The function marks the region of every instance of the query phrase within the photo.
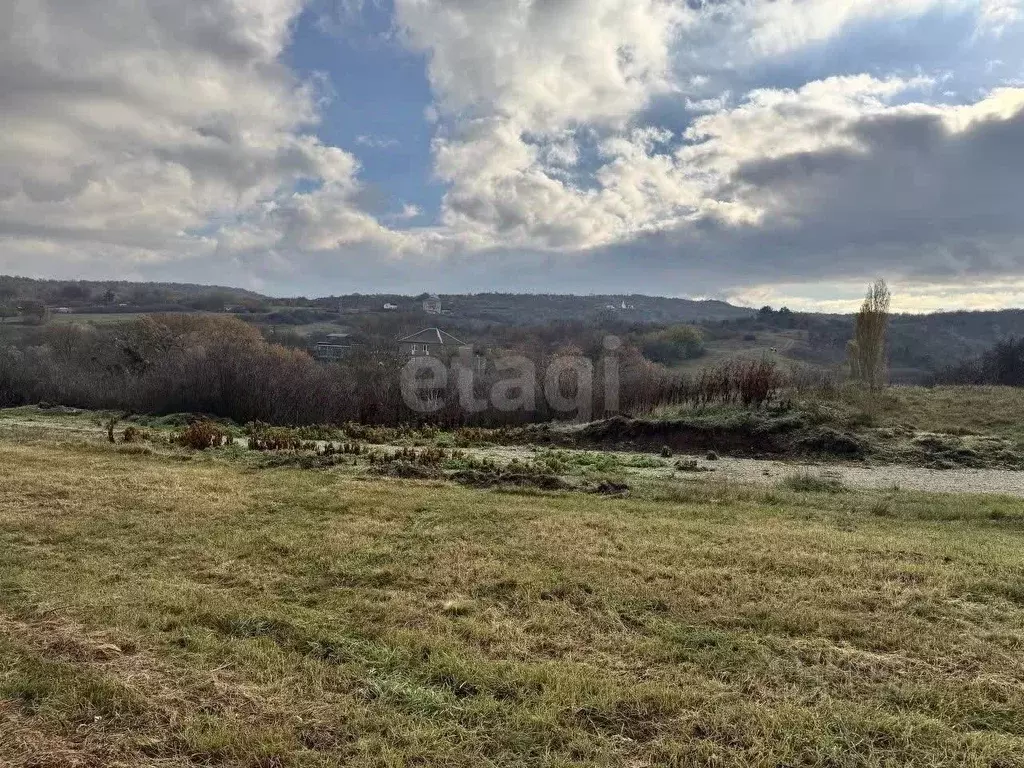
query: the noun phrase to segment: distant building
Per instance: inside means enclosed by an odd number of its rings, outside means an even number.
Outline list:
[[[350,334],[346,333],[335,333],[327,336],[327,340],[316,344],[314,350],[314,357],[319,360],[324,361],[334,361],[342,359],[349,355],[358,345],[350,343]]]
[[[324,343],[317,343],[314,349],[314,356],[317,360],[326,361],[334,361],[342,359],[348,355],[352,348],[350,345],[339,345]]]
[[[397,340],[399,354],[404,357],[430,356],[444,358],[450,357],[462,350],[471,350],[470,346],[438,328],[427,328],[416,333]]]
[[[613,304],[607,304],[605,308],[611,311],[622,311],[631,310],[635,309],[635,305],[628,304],[623,300],[619,305]]]
[[[424,300],[422,305],[425,312],[429,314],[442,314],[442,303],[440,299],[437,295],[431,295],[426,299]]]

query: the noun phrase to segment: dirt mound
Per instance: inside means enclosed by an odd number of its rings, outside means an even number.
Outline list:
[[[751,418],[701,422],[697,421],[632,419],[620,416],[586,425],[574,434],[578,443],[597,447],[614,445],[637,450],[663,451],[666,447],[673,451],[686,452],[703,452],[711,450],[744,455],[783,454],[793,450],[793,434],[803,425],[797,422],[783,422],[777,419],[763,419]]]
[[[596,494],[612,496],[628,496],[631,490],[629,485],[625,483],[616,482],[605,480],[597,484],[592,490]]]
[[[799,438],[794,445],[795,451],[804,454],[832,456],[840,456],[850,458],[861,458],[867,453],[865,443],[854,434],[829,428],[821,428],[810,434]]]
[[[551,474],[525,473],[518,473],[499,470],[491,471],[469,470],[462,470],[452,474],[451,479],[463,485],[480,488],[532,488],[549,491],[568,490],[572,488],[570,484],[559,476]]]
[[[586,425],[571,433],[577,445],[601,448],[617,447],[629,450],[694,453],[716,452],[726,455],[753,457],[797,456],[802,457],[862,459],[869,453],[866,441],[854,433],[811,423],[802,413],[789,411],[748,411],[737,413],[670,420],[637,419],[619,416]]]
[[[262,469],[293,468],[312,470],[319,469],[326,469],[346,463],[344,457],[338,456],[327,456],[316,454],[278,453],[266,453],[258,455],[257,466]]]
[[[402,461],[395,461],[373,466],[369,470],[371,474],[382,476],[406,479],[440,479],[444,474],[436,467]]]

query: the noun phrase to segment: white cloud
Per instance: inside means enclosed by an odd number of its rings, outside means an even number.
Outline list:
[[[406,203],[403,206],[401,211],[393,216],[398,220],[408,220],[417,218],[423,215],[423,210],[418,205]]]
[[[684,5],[666,0],[576,0],[510,3],[499,0],[398,0],[395,11],[410,44],[429,54],[429,74],[443,125],[434,145],[437,176],[449,185],[442,220],[454,232],[487,244],[574,248],[608,242],[655,224],[676,205],[676,193],[657,203],[658,211],[638,209],[634,206],[657,197],[657,181],[642,184],[625,166],[636,161],[656,171],[642,143],[634,147],[629,121],[655,94],[672,92],[672,47],[688,11]],[[609,166],[601,176],[590,175],[597,187],[575,184],[569,171],[581,163],[580,138],[595,138]],[[616,136],[613,143],[602,143],[602,137]]]
[[[368,147],[374,149],[391,149],[399,146],[400,142],[395,139],[387,137],[378,137],[366,135],[359,135],[356,139],[357,145]]]
[[[916,283],[899,282],[889,283],[893,296],[892,311],[902,313],[944,312],[968,309],[989,310],[1004,308],[1009,305],[1024,306],[1024,279],[1008,279],[949,283],[924,281]],[[788,283],[750,287],[730,297],[732,301],[743,306],[756,307],[767,305],[777,308],[785,306],[793,310],[832,313],[851,313],[857,311],[863,302],[866,281],[819,284]]]
[[[1000,35],[1010,27],[1020,22],[1024,16],[1024,12],[1020,0],[981,0],[981,19],[979,27],[980,32],[991,32]]]
[[[720,2],[700,4],[668,0],[568,0],[564,2],[480,0],[396,0],[397,17],[409,45],[427,52],[440,125],[434,145],[436,175],[448,185],[442,220],[454,235],[495,246],[576,249],[621,242],[645,233],[675,227],[708,209],[734,221],[757,221],[765,211],[721,200],[711,194],[735,166],[751,158],[797,152],[831,144],[856,141],[844,128],[843,120],[884,108],[891,98],[935,85],[932,78],[875,77],[860,73],[811,83],[798,90],[761,89],[746,96],[741,110],[729,109],[729,94],[707,95],[709,81],[702,71],[724,71],[832,38],[854,23],[885,19],[895,22],[931,11],[974,12],[979,30],[989,27],[994,17],[1011,24],[1004,0],[895,0],[884,5],[870,0],[784,0],[770,3]],[[686,146],[678,152],[648,140],[650,128],[640,122],[653,99],[670,97],[704,114],[685,134]],[[701,145],[702,140],[719,129],[743,132],[747,145],[724,151],[727,135]],[[771,123],[772,132],[759,132],[753,122],[785,112],[788,120]],[[683,140],[667,134],[661,144]]]
[[[564,289],[633,285],[657,292],[717,292],[806,276],[859,278],[897,257],[908,281],[1021,274],[1018,171],[1022,89],[996,87],[1024,74],[1012,69],[1021,30],[1022,0],[706,0],[394,0],[396,38],[425,56],[435,102],[424,112],[431,129],[434,174],[446,187],[439,220],[423,226],[424,213],[414,205],[378,219],[366,211],[358,159],[316,137],[329,82],[315,77],[301,82],[285,63],[293,29],[306,0],[197,0],[184,5],[163,0],[12,0],[0,6],[0,97],[6,124],[0,139],[0,267],[9,272],[208,276],[215,281],[324,286],[324,275],[360,275],[367,281],[393,279],[404,263],[431,264],[431,275],[484,288],[522,277],[524,263],[565,275]],[[889,28],[905,57],[876,62],[850,55],[858,39]],[[362,134],[354,142],[359,148],[415,150],[407,137]],[[360,9],[382,3],[342,0],[332,19],[357,35]],[[926,17],[943,30],[961,30],[949,41],[899,37]],[[915,67],[924,45],[944,66]],[[597,270],[581,279],[575,269],[589,263]]]
[[[557,131],[570,124],[597,122],[620,123],[645,103],[652,91],[670,89],[671,42],[684,15],[681,5],[665,0],[578,0],[511,2],[504,0],[396,0],[396,13],[410,44],[429,53],[429,75],[443,112],[450,116],[483,117],[506,116],[520,128],[541,133]]]
[[[83,253],[104,253],[108,271],[131,270],[134,264],[187,259],[212,250],[220,222],[269,220],[284,227],[279,239],[319,248],[360,237],[380,238],[379,227],[351,201],[358,190],[357,162],[347,151],[325,145],[311,133],[317,121],[320,95],[317,81],[299,82],[279,60],[303,0],[200,0],[191,3],[55,0],[45,3],[17,0],[0,9],[0,104],[4,103],[5,129],[0,140],[0,236],[7,238],[6,256],[38,250],[29,243],[61,242]],[[291,190],[300,179],[313,183],[317,191],[292,197]],[[237,231],[228,227],[223,234],[222,252],[238,242]]]

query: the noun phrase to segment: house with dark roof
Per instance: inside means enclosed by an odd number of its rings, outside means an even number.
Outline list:
[[[325,341],[316,344],[314,350],[314,357],[319,360],[324,361],[335,361],[340,360],[348,356],[358,345],[353,344],[351,340],[351,334],[347,333],[334,333],[328,335]]]
[[[404,357],[430,356],[444,358],[448,358],[456,354],[461,350],[470,350],[470,345],[437,328],[428,328],[397,340],[399,354]]]

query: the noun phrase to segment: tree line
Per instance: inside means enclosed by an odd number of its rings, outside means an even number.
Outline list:
[[[253,326],[229,315],[170,314],[141,317],[118,324],[50,325],[35,330],[32,337],[20,345],[0,348],[0,407],[45,402],[75,407],[151,414],[192,413],[228,418],[242,424],[254,421],[291,425],[356,422],[389,425],[427,421],[441,425],[493,425],[544,421],[568,417],[540,397],[532,410],[510,413],[490,408],[471,413],[461,406],[457,376],[438,394],[442,405],[427,415],[411,409],[401,390],[403,360],[396,349],[358,352],[337,363],[318,362],[305,350],[274,343]],[[608,404],[614,401],[617,412],[641,414],[663,405],[686,403],[697,405],[731,402],[756,407],[772,401],[781,385],[773,365],[727,365],[691,378],[648,360],[637,346],[626,343],[615,354],[617,396],[609,398],[604,377],[595,375],[591,402],[582,410],[596,417],[607,415]],[[598,362],[594,353],[568,344],[553,348],[538,343],[499,351],[494,354],[514,354],[531,360],[537,392],[544,392],[544,376],[555,358],[573,356]],[[500,378],[493,359],[484,358],[473,384],[481,394],[489,391]]]

